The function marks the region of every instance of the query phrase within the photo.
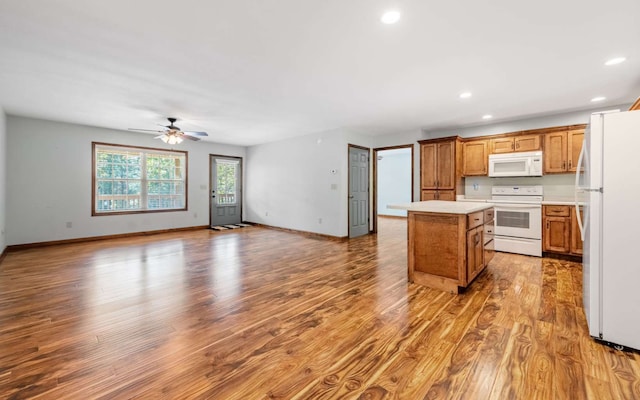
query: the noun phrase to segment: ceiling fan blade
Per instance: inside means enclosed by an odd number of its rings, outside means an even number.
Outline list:
[[[207,136],[209,135],[205,132],[199,131],[183,131],[183,133],[188,135],[195,136],[200,136],[202,137]]]
[[[187,140],[197,141],[201,140],[200,138],[193,136],[188,135],[184,134],[186,135],[179,135],[184,139],[189,139]]]
[[[165,136],[166,136],[166,134],[162,134],[162,135],[155,136],[154,139],[159,139]]]
[[[162,133],[166,131],[160,130],[154,130],[142,129],[132,128],[128,128],[128,130],[133,131],[147,132],[151,132]]]

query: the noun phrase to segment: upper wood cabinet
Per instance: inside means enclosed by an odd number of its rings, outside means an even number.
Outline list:
[[[421,187],[423,190],[432,189],[432,190],[441,189],[454,190],[456,185],[456,139],[450,140],[421,143]]]
[[[528,135],[510,136],[491,139],[491,154],[516,152],[535,151],[541,149],[540,135],[536,134],[532,134]]]
[[[578,160],[582,145],[584,134],[584,129],[572,129],[574,130],[554,132],[545,134],[544,143],[544,173],[558,173],[575,172],[577,167]]]
[[[463,143],[463,168],[462,176],[477,176],[488,175],[488,149],[489,141],[485,139],[477,140],[467,141]]]
[[[434,200],[442,200],[455,201],[456,197],[456,190],[462,185],[460,169],[462,148],[458,137],[450,137],[448,138],[420,141],[421,157],[420,173],[421,179],[421,201]]]
[[[576,172],[580,153],[582,148],[584,137],[584,129],[577,129],[575,130],[571,130],[567,132],[568,165],[567,172]]]

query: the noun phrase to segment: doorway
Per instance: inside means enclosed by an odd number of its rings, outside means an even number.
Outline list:
[[[373,208],[374,221],[373,226],[373,231],[377,232],[377,215],[394,216],[406,216],[406,211],[386,209],[388,204],[403,203],[413,202],[414,196],[413,192],[414,182],[414,146],[411,144],[395,146],[374,149],[374,185]]]
[[[348,218],[349,222],[349,238],[365,235],[369,233],[369,157],[370,149],[350,144],[348,146],[349,160],[348,164],[349,174],[348,190],[349,194]]]
[[[242,223],[242,158],[238,157],[215,155],[210,155],[210,226],[230,225]]]

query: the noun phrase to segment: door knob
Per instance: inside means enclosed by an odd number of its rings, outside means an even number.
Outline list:
[[[350,195],[349,197],[350,199],[354,198],[354,195]]]

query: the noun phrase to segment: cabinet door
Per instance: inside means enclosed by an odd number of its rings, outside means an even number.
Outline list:
[[[581,236],[580,230],[577,221],[575,206],[571,208],[571,236],[570,253],[577,255],[583,255],[583,242]],[[580,207],[580,215],[583,219],[583,207]]]
[[[438,191],[434,190],[422,190],[421,193],[421,201],[437,200]]]
[[[453,190],[439,190],[437,194],[437,200],[455,201],[455,191]]]
[[[422,189],[436,189],[437,159],[437,148],[435,143],[421,144],[421,185]]]
[[[439,189],[455,189],[455,172],[456,168],[455,161],[455,141],[437,142],[437,182],[436,184]]]
[[[473,280],[482,270],[484,266],[484,260],[483,225],[467,231],[467,284]]]
[[[514,138],[515,147],[515,151],[519,152],[540,150],[541,148],[540,135],[525,135],[523,136],[519,136]]]
[[[463,176],[473,176],[488,175],[488,167],[487,140],[475,140],[473,141],[465,142],[463,145]]]
[[[544,217],[543,249],[543,251],[546,251],[562,253],[570,253],[570,217]]]
[[[514,137],[505,137],[503,138],[491,139],[491,152],[495,154],[500,153],[508,153],[514,151]]]
[[[567,163],[566,159],[567,151],[567,131],[551,133],[545,135],[544,150],[544,173],[561,173],[567,171]]]
[[[582,148],[584,135],[584,128],[579,130],[572,130],[567,133],[568,153],[568,166],[567,170],[570,172],[576,172],[579,156]]]

